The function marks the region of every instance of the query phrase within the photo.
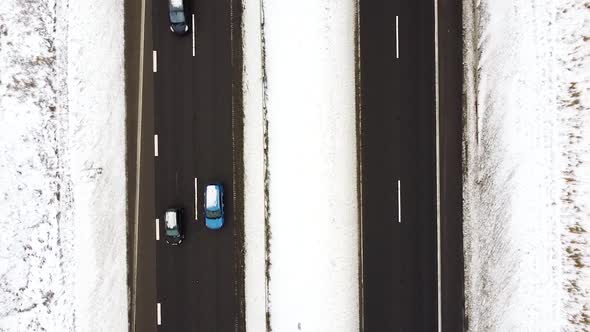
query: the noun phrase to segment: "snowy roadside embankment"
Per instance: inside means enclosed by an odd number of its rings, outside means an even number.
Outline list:
[[[547,331],[588,329],[590,323],[590,235],[590,109],[590,69],[588,65],[590,49],[590,9],[578,0],[545,1],[464,0],[466,93],[465,159],[467,172],[464,179],[465,219],[466,311],[470,331]]]
[[[266,76],[265,102],[267,133],[268,224],[269,248],[267,300],[270,330],[275,331],[355,331],[359,329],[358,224],[355,114],[354,24],[355,18],[354,1],[326,1],[308,0],[293,2],[263,0],[264,67]]]
[[[34,3],[24,3],[18,0],[0,1],[0,187],[2,198],[0,202],[0,308],[0,331],[73,331],[75,326],[74,293],[74,229],[71,172],[67,159],[68,151],[67,140],[69,121],[66,97],[60,94],[65,88],[65,66],[64,41],[57,38],[63,27],[56,23],[57,9],[54,1],[38,1]]]
[[[68,54],[67,85],[70,128],[68,137],[70,150],[69,159],[72,175],[73,213],[75,220],[75,238],[74,249],[76,260],[75,286],[76,302],[76,330],[81,331],[126,331],[128,326],[127,251],[127,210],[125,157],[126,153],[124,75],[123,0],[79,1],[69,0],[67,14],[69,28],[67,43]],[[85,18],[82,25],[79,18]]]
[[[8,0],[0,2],[0,187],[2,192],[0,224],[0,331],[127,331],[126,232],[124,92],[123,79],[123,0],[92,1],[40,0],[27,1]]]

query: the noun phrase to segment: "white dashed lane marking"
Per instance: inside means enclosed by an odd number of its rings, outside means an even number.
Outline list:
[[[160,239],[160,234],[159,223],[159,219],[156,219],[156,240],[159,241]]]
[[[158,136],[156,133],[154,136],[154,151],[156,158],[158,155]]]
[[[396,40],[396,58],[399,59],[399,20],[398,16],[396,16],[395,20],[396,28],[395,26]]]
[[[401,207],[401,180],[398,180],[397,183],[397,194],[398,212],[398,221],[400,224],[402,220]]]
[[[161,325],[161,304],[159,303],[157,303],[157,324],[158,326]]]

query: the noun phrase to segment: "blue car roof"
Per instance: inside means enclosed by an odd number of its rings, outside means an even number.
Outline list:
[[[220,185],[215,184],[213,185],[207,185],[205,193],[205,204],[206,208],[210,210],[219,209],[221,206],[221,201],[220,203],[221,195],[221,190],[222,190]]]

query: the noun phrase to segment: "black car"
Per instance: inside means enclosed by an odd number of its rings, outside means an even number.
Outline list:
[[[181,35],[187,33],[189,29],[187,18],[184,5],[183,0],[169,0],[169,12],[170,30],[175,33]]]
[[[165,213],[166,242],[171,245],[178,245],[183,242],[184,237],[182,225],[182,216],[183,212],[182,209],[172,208],[173,209],[168,209]]]

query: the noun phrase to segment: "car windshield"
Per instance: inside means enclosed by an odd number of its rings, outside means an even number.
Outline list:
[[[179,236],[179,233],[177,228],[166,228],[166,233],[168,236],[172,236],[174,237]]]
[[[180,23],[184,23],[185,21],[184,15],[182,11],[178,10],[171,10],[170,13],[170,19],[171,23],[177,24]]]
[[[213,210],[206,209],[205,213],[207,218],[210,219],[216,219],[221,217],[222,215],[221,209]]]

